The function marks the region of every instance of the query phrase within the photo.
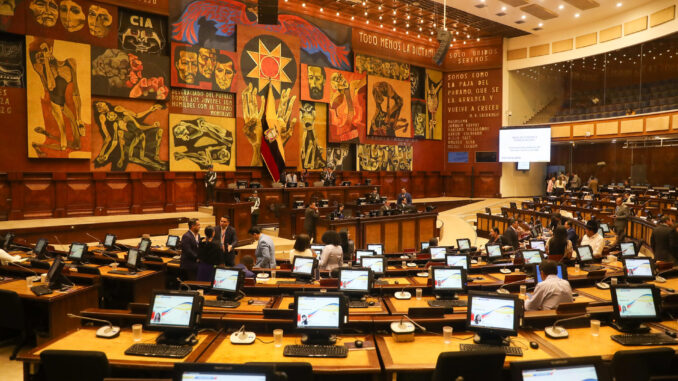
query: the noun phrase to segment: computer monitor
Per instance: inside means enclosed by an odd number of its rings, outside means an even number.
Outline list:
[[[491,212],[491,208],[487,207],[485,207],[485,214],[491,215],[492,214]]]
[[[557,275],[560,279],[564,279],[567,280],[568,276],[567,269],[565,265],[561,263],[557,264]],[[543,281],[541,273],[540,264],[534,264],[534,269],[535,279],[537,284],[542,282]]]
[[[430,242],[426,241],[428,242],[420,242],[420,252],[424,252],[423,251],[429,248],[430,244]]]
[[[471,266],[471,259],[469,255],[461,254],[446,254],[445,257],[446,266],[455,267],[461,267],[468,271]]]
[[[575,250],[577,254],[578,261],[581,263],[590,263],[594,261],[594,258],[592,249],[590,245],[584,245],[582,246],[576,246]]]
[[[635,244],[632,242],[622,242],[620,243],[621,255],[623,257],[633,257],[637,255],[635,248]]]
[[[601,357],[597,356],[579,357],[553,359],[530,361],[516,361],[510,363],[511,380],[518,381],[539,381],[572,380],[600,381],[609,380],[603,367],[603,363]]]
[[[178,362],[174,364],[174,375],[172,381],[272,381],[278,379],[275,374],[275,367],[271,366],[257,365],[239,365],[211,363],[186,363]]]
[[[178,236],[174,235],[168,235],[167,240],[165,246],[172,249],[177,249],[180,243],[180,240]]]
[[[48,244],[48,240],[43,238],[40,238],[36,243],[35,247],[33,248],[33,252],[37,257],[38,259],[42,259],[46,258],[46,253]]]
[[[139,269],[140,261],[139,254],[137,249],[135,248],[129,248],[128,251],[127,255],[126,266],[130,272],[134,272]]]
[[[312,244],[311,243],[310,248],[317,256],[319,258],[325,245],[321,244]]]
[[[441,260],[439,261],[445,260],[445,256],[447,252],[447,247],[441,246],[438,246],[434,247],[429,247],[429,252],[431,256],[431,260]]]
[[[539,250],[543,252],[545,252],[545,241],[543,240],[530,240],[530,247],[533,249]]]
[[[532,264],[536,264],[541,263],[543,259],[541,251],[532,249],[528,249],[530,250],[522,250],[521,252],[525,261],[526,266],[527,265]]]
[[[369,268],[339,268],[339,291],[344,293],[350,297],[361,297],[370,294],[373,279],[373,275]]]
[[[599,228],[602,229],[603,233],[610,233],[610,229],[608,224],[606,223],[600,223],[600,224]]]
[[[151,244],[151,243],[150,239],[146,238],[142,238],[139,243],[138,245],[138,249],[139,253],[143,256],[150,254]]]
[[[378,256],[365,256],[361,257],[360,262],[360,266],[365,268],[369,268],[373,273],[377,277],[383,275],[385,270],[385,256]]]
[[[57,255],[51,265],[47,273],[46,280],[50,289],[58,289],[61,287],[63,278],[64,276],[62,272],[64,265],[64,263],[61,257]]]
[[[517,209],[517,204],[514,202],[510,202],[510,209]]]
[[[476,333],[473,341],[477,343],[496,345],[508,345],[507,337],[512,336],[516,337],[522,315],[522,302],[517,295],[507,295],[474,291],[470,291],[468,297],[468,302],[466,324],[467,329]]]
[[[463,238],[465,239],[458,239],[456,240],[458,249],[461,251],[470,251],[471,249],[471,243],[469,239]]]
[[[9,250],[11,244],[15,236],[13,233],[9,232],[5,234],[3,242],[3,249],[5,250]]]
[[[383,255],[384,253],[384,245],[382,244],[367,244],[367,250],[370,250],[375,251],[376,255]]]
[[[72,261],[75,265],[83,262],[85,254],[87,253],[87,245],[83,243],[73,242],[75,243],[71,243],[68,256],[68,260]]]
[[[347,321],[348,310],[347,303],[347,299],[343,294],[326,292],[327,293],[296,293],[294,305],[296,320],[295,324],[296,330],[304,334],[302,341],[303,344],[318,344],[331,345],[336,342],[336,338],[331,334],[338,333],[343,326]]]
[[[197,342],[194,333],[202,309],[203,299],[198,292],[186,291],[154,290],[150,300],[150,304],[147,315],[146,324],[146,328],[150,330],[158,330],[163,332],[155,341],[160,344],[189,345],[195,345]]]
[[[488,261],[492,261],[500,259],[503,257],[503,253],[501,247],[501,245],[495,244],[486,244],[486,249]]]
[[[108,250],[109,250],[113,249],[116,242],[116,236],[113,234],[107,234],[105,237],[103,244],[104,248]]]
[[[601,236],[602,237],[604,237],[605,233],[603,229],[599,227],[598,232],[597,230],[597,234]]]
[[[372,256],[376,255],[376,252],[371,250],[356,250],[355,257],[355,261],[356,263],[360,263],[361,262],[361,258],[367,256]]]
[[[217,299],[222,300],[229,300],[236,301],[242,298],[242,293],[240,292],[244,284],[245,274],[241,269],[235,268],[221,268],[217,267],[215,270],[212,285],[212,290],[219,292]]]
[[[433,268],[433,293],[437,295],[442,299],[458,299],[457,293],[466,291],[467,278],[466,275],[466,270],[459,266],[449,267],[443,267],[437,266]]]
[[[314,277],[314,275],[318,266],[318,260],[312,257],[296,256],[293,259],[291,275],[296,278],[302,280],[311,281]]]
[[[616,329],[622,332],[641,332],[649,329],[641,323],[659,321],[661,316],[661,299],[659,289],[652,285],[644,284],[642,285],[617,285],[611,287],[611,293],[615,323],[613,325]]]
[[[624,273],[627,281],[653,281],[655,277],[654,265],[650,257],[622,257],[622,261],[624,268]]]

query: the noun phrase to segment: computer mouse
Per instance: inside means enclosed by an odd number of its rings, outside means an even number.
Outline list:
[[[538,349],[539,348],[539,344],[537,342],[533,341],[529,342],[530,348],[534,349]]]
[[[355,340],[354,344],[356,348],[362,348],[363,346],[363,341],[361,340]]]
[[[247,303],[248,305],[252,305],[254,302],[254,300],[253,299],[249,299]]]
[[[376,304],[375,301],[369,301],[368,304],[370,306],[374,306]]]

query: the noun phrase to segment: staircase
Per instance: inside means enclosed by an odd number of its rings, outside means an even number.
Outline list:
[[[563,101],[562,97],[556,97],[550,102],[540,110],[535,113],[531,118],[523,124],[541,124],[550,123],[550,119],[560,110]]]
[[[212,207],[200,206],[198,209],[198,213],[197,217],[199,221],[201,226],[200,233],[202,235],[204,235],[204,228],[208,226],[215,226],[215,219],[213,215]],[[169,229],[168,235],[175,235],[181,237],[188,229],[188,223],[182,223],[177,228]]]

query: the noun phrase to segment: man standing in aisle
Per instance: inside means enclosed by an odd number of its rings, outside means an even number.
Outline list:
[[[230,225],[230,219],[226,216],[222,216],[218,225],[215,229],[215,237],[217,237],[221,248],[225,254],[224,262],[226,266],[234,266],[235,251],[234,249],[237,242],[237,237],[235,228]]]
[[[206,173],[204,179],[206,190],[206,205],[211,205],[214,201],[214,191],[217,179],[217,174],[213,170],[213,165],[210,164]]]
[[[616,240],[613,246],[618,246],[620,242],[621,242],[625,239],[628,222],[628,218],[632,215],[630,210],[627,205],[623,203],[623,199],[621,197],[617,197],[615,201],[616,202],[615,215],[613,216],[614,220],[614,224],[616,236]]]
[[[197,276],[197,269],[198,247],[201,238],[199,234],[200,228],[200,223],[197,219],[193,218],[188,221],[188,226],[189,230],[182,236],[181,243],[182,251],[180,261],[180,267],[182,280],[195,280]]]
[[[257,247],[255,251],[256,262],[254,267],[264,268],[276,269],[275,249],[273,241],[271,238],[261,233],[261,230],[257,227],[252,227],[249,232],[257,242]]]
[[[317,219],[319,218],[319,210],[314,200],[312,200],[308,207],[305,211],[304,230],[315,243],[315,235]]]

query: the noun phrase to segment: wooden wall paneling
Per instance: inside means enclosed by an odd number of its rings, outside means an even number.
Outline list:
[[[0,174],[0,220],[8,220],[11,206],[11,185],[8,179],[7,174]]]
[[[344,190],[340,189],[332,189],[334,190],[329,190],[325,193],[326,197],[325,198],[329,200],[329,205],[332,206],[336,203],[338,203],[343,202],[344,198]]]
[[[380,194],[387,197],[391,198],[395,198],[397,185],[395,183],[395,175],[391,172],[387,172],[383,171],[379,173],[379,179],[378,183],[381,184],[381,190]]]
[[[129,174],[125,173],[109,173],[103,181],[103,186],[105,190],[102,195],[105,198],[103,215],[119,214],[126,214],[131,213],[131,210],[133,194],[132,183]]]
[[[204,186],[199,189],[200,184],[196,181],[193,173],[177,173],[174,181],[175,203],[176,210],[179,211],[196,210],[198,203],[198,198],[197,193],[201,191],[204,193]]]
[[[22,218],[45,218],[54,217],[56,207],[54,183],[50,175],[38,173],[36,174],[26,174],[21,185],[23,195],[23,199],[21,204]]]
[[[89,216],[93,215],[95,211],[96,199],[95,183],[91,173],[70,173],[62,181],[65,194],[58,197],[65,197],[66,205],[65,215],[69,217],[80,216]],[[58,189],[56,194],[59,194]]]
[[[164,212],[168,212],[168,213],[176,211],[175,188],[175,181],[174,183],[175,176],[175,172],[165,172],[163,175],[164,185],[164,189],[166,197],[165,202],[164,208]]]
[[[443,196],[443,179],[440,172],[426,172],[425,177],[424,186],[426,191],[425,193],[425,197],[434,197]]]
[[[438,218],[432,218],[428,219],[417,219],[417,240],[415,248],[419,249],[419,242],[427,242],[435,236],[436,222]]]
[[[24,196],[23,189],[24,191],[23,180],[23,173],[12,173],[8,173],[7,179],[10,184],[10,195],[11,199],[10,204],[10,210],[9,214],[8,219],[24,219],[23,204]]]
[[[446,184],[446,194],[449,196],[465,196],[470,194],[471,186],[471,176],[464,172],[458,172],[450,172]]]
[[[53,211],[52,216],[56,218],[66,217],[66,213],[68,193],[68,186],[66,182],[66,178],[67,174],[63,172],[56,172],[52,174],[52,185],[54,189],[54,207]]]
[[[500,175],[498,175],[493,172],[479,172],[474,178],[474,190],[473,197],[496,197],[499,193],[499,183]]]
[[[422,197],[420,196],[414,196],[413,189],[414,191],[411,176],[413,176],[413,172],[398,171],[396,174],[396,178],[397,182],[394,197],[396,197],[400,193],[402,188],[404,188],[414,197]]]
[[[400,251],[400,240],[402,237],[400,226],[400,221],[396,221],[392,222],[388,222],[383,225],[384,226],[382,239],[379,241],[373,241],[367,240],[365,244],[373,243],[377,243],[384,242],[384,247],[385,253],[395,253]]]
[[[401,232],[400,236],[401,240],[400,245],[400,251],[404,251],[407,249],[418,249],[419,245],[417,241],[418,234],[416,220],[410,220],[408,221],[402,221],[401,226]]]
[[[413,198],[423,198],[427,197],[426,186],[426,173],[422,171],[418,171],[416,172],[412,172],[411,183],[408,187],[407,185],[406,188],[411,194]]]
[[[106,197],[107,193],[106,188],[106,184],[107,172],[93,172],[92,177],[94,193],[94,207],[93,214],[96,216],[102,216],[107,214],[106,203]]]
[[[366,248],[366,243],[380,243],[384,241],[383,238],[381,224],[379,223],[366,223],[363,225],[362,240],[360,243],[356,242],[356,249],[362,249]]]
[[[141,202],[141,206],[144,213],[160,213],[164,211],[164,207],[166,200],[164,181],[162,173],[158,172],[147,172],[142,174],[142,178],[140,184],[142,189]]]

